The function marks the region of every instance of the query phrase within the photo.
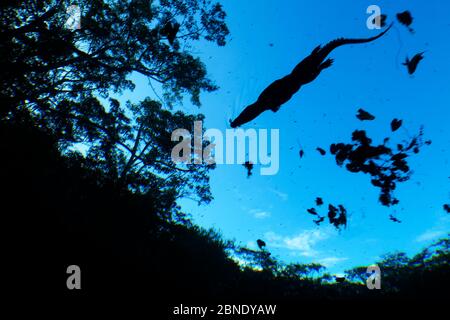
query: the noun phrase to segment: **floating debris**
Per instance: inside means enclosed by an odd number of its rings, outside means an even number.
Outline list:
[[[402,120],[397,119],[393,119],[391,123],[391,131],[394,132],[398,130],[402,125]]]
[[[335,206],[329,203],[328,210],[328,217],[329,223],[333,225],[336,229],[340,230],[342,226],[346,227],[347,223],[347,212],[345,208],[341,205]],[[312,221],[318,226],[325,221],[325,216],[320,215],[315,208],[307,209],[307,212],[313,215],[317,216],[317,219]],[[324,202],[323,202],[322,198],[318,197],[316,199],[316,203],[318,206],[322,206]]]
[[[266,244],[263,240],[259,239],[257,239],[257,242],[256,240],[258,247],[262,250],[266,245]]]
[[[346,227],[347,223],[347,212],[345,208],[341,205],[338,205],[338,208],[337,208],[331,204],[329,204],[328,209],[328,216],[330,224],[333,224],[338,230],[342,226]]]
[[[376,25],[377,26],[382,28],[386,26],[387,15],[383,14],[380,15],[376,17],[372,20],[372,24]]]
[[[410,61],[408,57],[407,57],[404,63],[401,63],[406,66],[409,74],[411,75],[415,72],[420,61],[424,58],[423,56],[424,52],[422,52],[413,56],[413,57]]]
[[[326,155],[326,151],[323,149],[319,147],[316,148],[316,149],[322,156]]]
[[[330,151],[335,157],[336,162],[338,166],[344,166],[349,171],[353,173],[361,172],[368,174],[372,177],[371,182],[373,186],[381,189],[381,193],[379,199],[382,205],[389,206],[398,204],[399,200],[393,197],[393,192],[396,188],[397,183],[409,180],[411,171],[406,160],[411,153],[418,153],[424,144],[423,139],[423,129],[421,128],[418,134],[409,141],[404,142],[399,151],[394,151],[385,144],[379,145],[372,145],[372,141],[363,130],[355,130],[352,135],[352,139],[353,143],[347,144],[343,143],[331,144]],[[393,131],[397,130],[401,124],[401,120],[394,122]]]
[[[444,210],[448,213],[450,213],[450,204],[444,204],[443,206]]]
[[[414,33],[414,30],[409,26],[412,24],[413,20],[413,18],[410,12],[409,11],[405,11],[401,13],[398,13],[396,16],[398,21],[405,26],[406,26],[411,33]]]
[[[325,217],[320,217],[316,220],[313,220],[314,223],[319,226],[325,219]]]
[[[356,116],[359,120],[364,121],[371,121],[375,119],[375,116],[374,116],[368,112],[360,108]]]
[[[401,223],[401,221],[397,218],[395,217],[391,214],[389,217],[390,220],[396,223]]]
[[[323,203],[324,203],[322,198],[318,197],[316,199],[316,205],[319,206],[323,205]]]
[[[304,156],[304,151],[302,149],[299,151],[299,155],[300,159]]]
[[[243,165],[247,170],[247,178],[248,178],[252,175],[252,171],[254,167],[254,164],[252,162],[246,161]]]

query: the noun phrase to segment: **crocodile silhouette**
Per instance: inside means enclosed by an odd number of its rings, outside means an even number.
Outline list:
[[[317,78],[321,71],[331,66],[334,60],[327,57],[333,50],[341,46],[349,44],[359,44],[371,42],[383,36],[392,26],[392,23],[388,28],[379,34],[373,37],[361,39],[353,39],[339,38],[330,42],[324,46],[317,46],[308,56],[295,66],[291,73],[284,77],[275,81],[271,84],[261,93],[256,102],[246,107],[235,120],[230,121],[230,125],[233,129],[251,121],[260,115],[263,111],[271,110],[274,112],[278,111],[281,106],[292,98],[292,97],[302,86],[311,82]]]

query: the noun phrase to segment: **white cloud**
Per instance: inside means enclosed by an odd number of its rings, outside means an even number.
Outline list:
[[[418,242],[425,242],[433,240],[437,240],[438,238],[443,237],[447,234],[450,227],[450,218],[449,216],[446,216],[439,218],[436,223],[433,227],[423,232],[423,233],[416,237],[415,241]]]
[[[254,217],[258,219],[262,219],[267,218],[271,216],[271,214],[270,212],[257,209],[253,209],[249,211]]]
[[[313,230],[306,230],[296,235],[289,237],[290,236],[283,237],[274,233],[275,232],[269,232],[265,234],[269,246],[276,247],[285,248],[306,257],[313,257],[318,255],[318,251],[313,248],[318,242],[327,239],[330,235],[320,230],[317,229]]]
[[[416,238],[416,241],[419,242],[424,242],[437,239],[438,238],[445,235],[446,233],[445,231],[439,230],[427,230]]]
[[[274,189],[269,189],[274,193],[283,201],[287,201],[288,199],[288,194],[285,193]]]
[[[258,249],[257,245],[255,241],[248,241],[246,245],[247,248],[255,250]]]
[[[332,267],[341,262],[344,261],[348,260],[348,258],[342,257],[343,258],[335,257],[327,257],[325,258],[319,259],[317,262],[322,265],[328,268]]]

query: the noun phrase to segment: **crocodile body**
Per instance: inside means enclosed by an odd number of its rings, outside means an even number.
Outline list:
[[[308,56],[295,66],[291,73],[284,77],[275,81],[271,84],[261,93],[256,102],[246,107],[236,119],[230,123],[232,128],[238,127],[253,120],[263,112],[269,110],[274,112],[278,111],[281,106],[292,98],[292,97],[302,86],[315,80],[321,71],[331,66],[333,62],[328,56],[333,50],[341,46],[349,44],[358,44],[371,42],[383,36],[391,27],[392,25],[376,36],[362,39],[349,39],[341,38],[334,40],[323,46],[319,46],[314,49],[309,56]]]

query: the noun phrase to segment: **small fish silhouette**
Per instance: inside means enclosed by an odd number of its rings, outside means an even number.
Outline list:
[[[323,149],[319,147],[315,149],[323,156],[326,154],[326,151]]]
[[[401,221],[392,215],[390,215],[389,218],[390,220],[397,223],[401,223]]]
[[[302,150],[300,150],[299,153],[300,158],[302,158],[304,155],[304,151]]]

